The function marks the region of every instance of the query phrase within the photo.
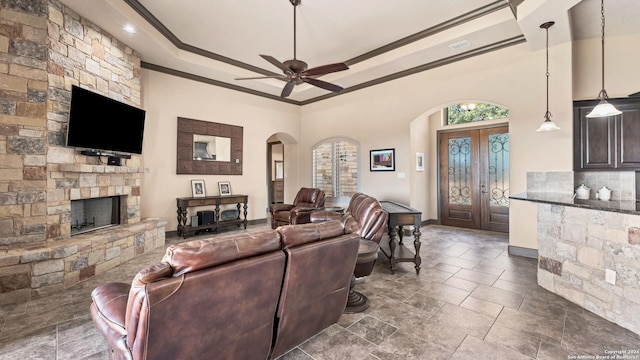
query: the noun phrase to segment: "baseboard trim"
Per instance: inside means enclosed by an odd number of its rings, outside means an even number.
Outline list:
[[[536,249],[527,248],[510,245],[508,245],[508,251],[509,255],[519,256],[524,257],[535,259],[538,259],[538,250]]]

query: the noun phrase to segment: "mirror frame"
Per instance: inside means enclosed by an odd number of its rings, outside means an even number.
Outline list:
[[[242,175],[243,151],[243,127],[179,117],[177,119],[177,149],[176,174],[220,175]],[[193,160],[193,146],[194,134],[223,137],[227,137],[231,139],[231,161]]]

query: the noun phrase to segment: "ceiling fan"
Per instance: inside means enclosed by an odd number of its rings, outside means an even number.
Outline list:
[[[345,63],[338,63],[323,65],[309,69],[306,62],[296,59],[296,8],[301,2],[301,0],[289,0],[294,8],[294,55],[292,60],[281,62],[269,55],[259,55],[265,60],[282,70],[285,74],[281,75],[241,78],[236,78],[236,80],[262,79],[269,78],[275,78],[287,81],[281,93],[281,97],[288,97],[291,93],[295,85],[301,84],[305,82],[318,87],[334,92],[339,92],[344,89],[337,85],[314,78],[315,76],[319,76],[349,69]]]

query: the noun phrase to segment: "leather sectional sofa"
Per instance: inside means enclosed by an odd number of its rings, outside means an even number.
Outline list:
[[[113,283],[101,285],[92,292],[91,315],[96,325],[108,341],[113,359],[275,359],[337,321],[345,309],[350,282],[356,262],[360,237],[357,233],[345,233],[344,225],[338,220],[313,224],[282,226],[277,229],[229,235],[187,242],[168,247],[162,261],[139,271],[131,284]]]

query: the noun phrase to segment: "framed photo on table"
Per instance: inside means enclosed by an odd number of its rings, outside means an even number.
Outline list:
[[[370,150],[370,171],[395,171],[395,149],[381,149],[379,150]]]
[[[206,196],[205,185],[204,180],[191,180],[192,193],[192,197],[204,197]]]
[[[221,196],[226,196],[231,195],[231,193],[230,182],[226,181],[222,182],[218,182],[219,194]]]

